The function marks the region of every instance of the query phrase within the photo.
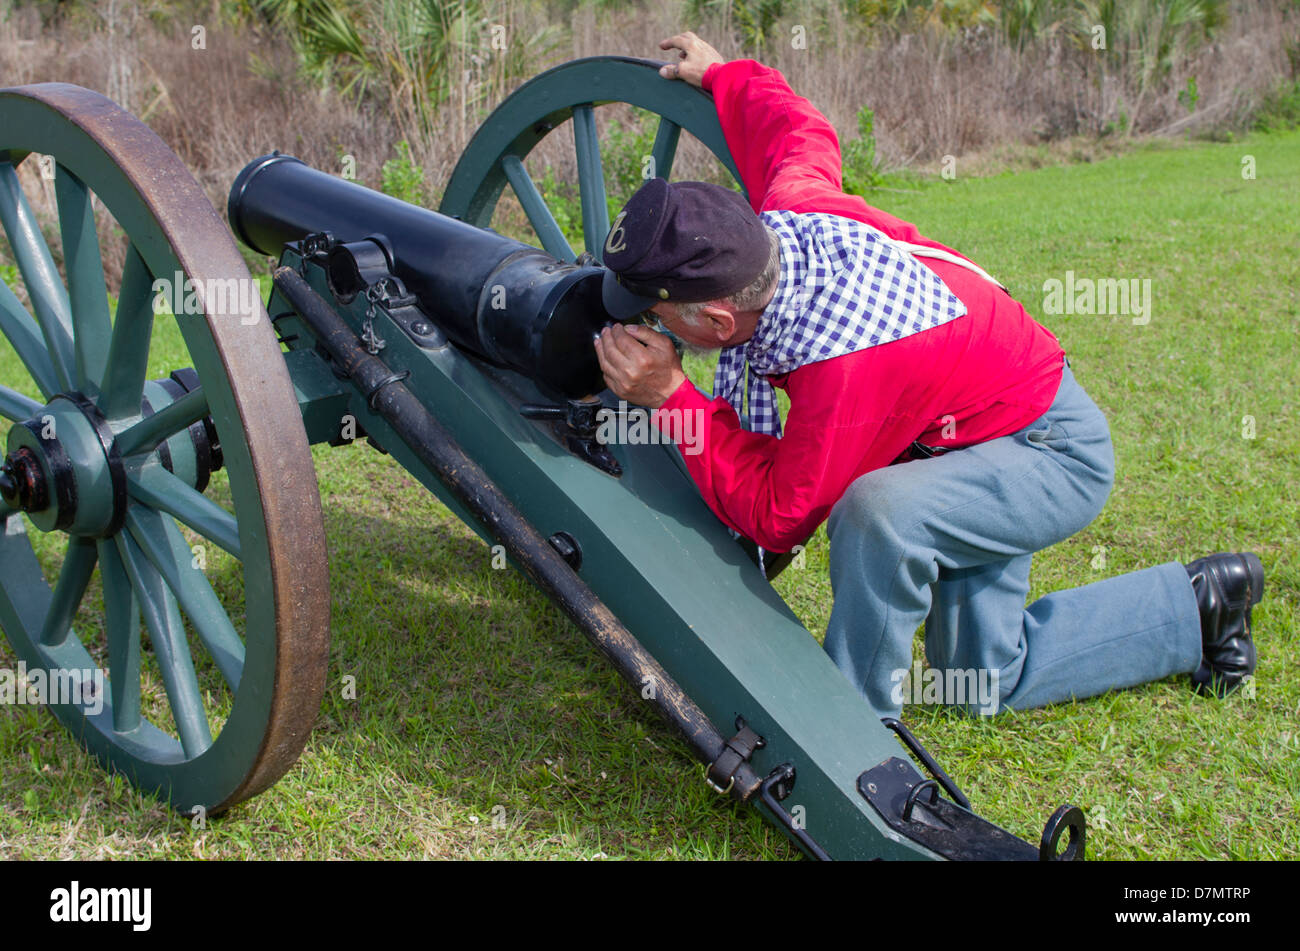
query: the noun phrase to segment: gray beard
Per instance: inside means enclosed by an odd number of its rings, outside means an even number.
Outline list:
[[[684,351],[688,352],[696,356],[707,358],[717,354],[721,348],[708,348],[688,343],[659,324],[658,331],[666,336],[671,340],[679,355]]]
[[[686,351],[696,356],[708,358],[716,355],[720,352],[720,348],[711,348],[699,346],[682,341],[679,341],[682,348]]]

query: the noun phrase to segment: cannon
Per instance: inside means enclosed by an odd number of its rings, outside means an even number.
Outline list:
[[[601,246],[609,225],[594,109],[607,102],[626,102],[661,116],[651,155],[657,175],[670,176],[681,130],[687,130],[735,174],[709,95],[657,77],[657,62],[611,56],[567,63],[526,82],[494,111],[460,157],[437,211],[414,207],[275,153],[252,160],[232,184],[227,219],[239,240],[280,260],[268,301],[243,292],[252,282],[230,232],[180,162],[151,131],[98,93],[52,83],[0,91],[0,220],[12,246],[28,304],[0,282],[0,327],[30,377],[0,384],[0,412],[10,423],[0,484],[0,625],[23,664],[78,686],[48,701],[53,713],[104,766],[184,813],[216,814],[272,786],[294,763],[306,743],[324,693],[330,631],[325,536],[309,446],[367,435],[544,591],[686,740],[716,791],[752,805],[815,858],[1082,858],[1083,813],[1065,805],[1048,820],[1040,843],[1027,843],[984,819],[902,722],[877,716],[769,584],[781,561],[756,559],[706,508],[671,444],[607,445],[593,422],[615,404],[601,384],[590,335],[609,319],[600,306]],[[575,256],[522,161],[546,135],[570,123],[577,153],[586,252]],[[15,169],[33,159],[51,165],[65,265],[56,267]],[[130,239],[116,308],[109,312],[95,206],[106,207]],[[493,210],[509,185],[541,244],[532,247],[490,231]],[[220,595],[194,553],[201,547],[224,565]],[[162,691],[142,691],[143,667],[156,668]]]

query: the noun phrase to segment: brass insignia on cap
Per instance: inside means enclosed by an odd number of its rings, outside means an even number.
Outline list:
[[[606,254],[616,254],[627,249],[626,234],[621,225],[627,214],[626,210],[619,213],[615,220],[605,243],[604,250]]]

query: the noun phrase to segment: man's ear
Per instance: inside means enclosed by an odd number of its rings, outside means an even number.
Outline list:
[[[717,342],[722,343],[730,339],[736,332],[736,318],[731,312],[723,308],[707,304],[700,312],[701,316],[705,318],[704,326],[708,328],[711,335],[716,337]]]

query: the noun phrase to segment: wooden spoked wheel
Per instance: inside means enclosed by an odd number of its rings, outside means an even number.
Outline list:
[[[32,683],[43,681],[53,714],[106,766],[185,811],[215,813],[268,787],[296,761],[319,710],[328,655],[329,603],[325,541],[314,470],[290,378],[257,291],[225,226],[182,163],[151,130],[100,94],[62,83],[0,90],[0,215],[12,260],[0,292],[0,416],[9,421],[0,507],[0,624]],[[116,302],[108,295],[104,264],[110,246],[95,223],[107,211],[126,238]],[[31,190],[54,196],[52,222],[60,243],[45,239]]]
[[[572,61],[547,71],[522,85],[498,106],[474,135],[454,170],[438,210],[480,227],[489,227],[504,187],[511,186],[543,248],[554,257],[570,261],[576,258],[553,211],[524,166],[528,154],[550,133],[570,121],[575,148],[585,250],[599,260],[610,225],[601,147],[596,124],[596,108],[611,103],[625,103],[660,116],[650,153],[642,164],[642,176],[670,178],[682,130],[687,131],[705,145],[734,178],[739,176],[721,129],[711,96],[680,81],[659,77],[660,62],[626,57],[597,57]]]

